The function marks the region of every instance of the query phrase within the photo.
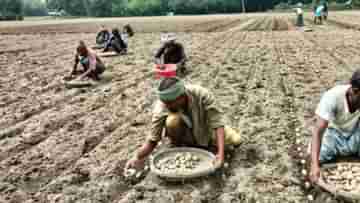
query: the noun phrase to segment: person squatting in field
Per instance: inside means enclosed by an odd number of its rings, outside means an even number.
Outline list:
[[[186,69],[185,65],[186,59],[186,57],[183,45],[180,43],[176,42],[176,36],[174,33],[170,33],[165,36],[162,36],[162,41],[163,43],[161,47],[156,51],[155,56],[155,64],[160,64],[158,65],[165,64],[176,64],[178,69],[183,73],[184,73]]]
[[[315,112],[317,120],[313,133],[311,145],[311,167],[310,178],[312,182],[317,182],[320,176],[320,164],[332,161],[341,156],[355,156],[360,157],[360,130],[359,126],[360,120],[360,70],[356,70],[353,74],[350,80],[350,84],[340,85],[336,86],[324,93]]]
[[[101,25],[99,32],[97,33],[96,40],[97,47],[102,48],[104,48],[106,44],[110,39],[111,38],[111,34],[107,27],[105,25]]]
[[[106,52],[110,50],[111,49],[117,53],[118,54],[126,54],[127,52],[128,44],[128,35],[129,34],[125,33],[120,34],[119,30],[116,28],[115,27],[112,31],[112,34],[110,38],[106,43],[103,52]]]
[[[153,110],[153,114],[151,124],[151,131],[145,142],[132,159],[127,162],[126,169],[133,168],[138,169],[143,166],[145,160],[155,148],[162,138],[166,138],[170,142],[170,146],[181,147],[196,147],[208,149],[216,148],[216,160],[214,163],[215,168],[221,168],[224,162],[224,153],[225,147],[232,146],[238,146],[241,142],[241,138],[239,134],[229,126],[225,125],[224,117],[214,96],[210,91],[200,86],[194,85],[185,85],[183,81],[178,78],[175,77],[171,78],[166,78],[162,80],[157,90],[159,98]]]
[[[315,15],[314,20],[314,24],[322,24],[322,14],[324,7],[323,5],[319,5],[318,7],[317,5],[315,12],[314,17]]]
[[[80,41],[76,51],[75,58],[75,63],[71,72],[70,76],[81,74],[79,78],[81,80],[86,78],[86,77],[90,78],[94,80],[100,80],[100,76],[105,70],[105,66],[101,59],[99,58],[93,50],[86,46],[86,44],[82,41]],[[77,67],[79,63],[83,66],[83,70],[77,71]]]
[[[325,20],[326,20],[328,15],[328,5],[327,1],[319,1],[314,8],[314,24],[322,24],[324,19]]]

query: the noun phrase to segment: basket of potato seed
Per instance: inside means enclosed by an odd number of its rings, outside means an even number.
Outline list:
[[[150,161],[150,167],[152,172],[158,176],[167,180],[173,181],[176,180],[183,180],[188,179],[195,178],[208,175],[212,173],[216,170],[213,164],[215,159],[215,155],[208,151],[196,148],[182,147],[178,147],[176,148],[170,148],[162,151],[155,154]]]
[[[338,163],[325,164],[322,166],[321,173],[321,179],[318,184],[320,187],[336,196],[344,198],[350,200],[360,200],[360,162],[336,162]]]

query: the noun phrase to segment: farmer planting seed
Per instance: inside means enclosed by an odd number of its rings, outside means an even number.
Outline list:
[[[360,156],[360,130],[359,126],[360,118],[360,70],[357,70],[352,76],[349,84],[336,86],[324,93],[316,110],[317,122],[313,134],[311,145],[311,169],[310,178],[312,182],[316,183],[320,176],[320,164],[332,161],[339,157],[354,156]]]
[[[302,5],[303,4],[299,3],[297,4],[297,8],[295,8],[296,16],[297,14],[296,26],[301,27],[305,26],[304,25],[304,21],[303,14]]]
[[[154,107],[151,125],[151,131],[145,142],[132,159],[127,162],[126,169],[133,168],[138,169],[142,167],[146,158],[150,155],[162,138],[166,138],[170,141],[170,146],[179,147],[195,147],[209,149],[215,146],[216,150],[216,159],[214,163],[215,168],[220,168],[224,162],[224,149],[228,146],[238,146],[241,140],[240,135],[234,130],[225,124],[222,111],[221,112],[213,94],[208,90],[200,86],[194,85],[185,85],[183,81],[178,78],[166,78],[162,80],[157,90],[159,98]]]
[[[176,42],[176,36],[174,33],[170,33],[161,37],[162,45],[157,51],[155,55],[155,64],[176,64],[178,69],[183,73],[184,73],[186,69],[185,65],[186,59],[184,48],[182,44],[178,42]]]
[[[326,1],[324,2],[323,3],[324,7],[323,14],[323,19],[326,21],[328,17],[328,2]]]
[[[127,53],[128,41],[128,35],[129,34],[125,33],[120,34],[119,30],[116,28],[115,27],[112,31],[112,34],[110,38],[106,43],[103,52],[106,52],[110,50],[110,49],[114,51],[118,54],[125,54]]]
[[[322,20],[323,16],[324,5],[322,4],[320,5],[318,5],[315,10],[314,17],[315,15],[314,20],[314,24],[322,24]]]
[[[110,32],[105,25],[101,25],[99,32],[97,33],[96,40],[96,44],[97,44],[99,48],[104,48],[104,45],[105,47],[107,41],[109,41],[111,37],[111,33]]]
[[[134,31],[132,27],[131,28],[130,24],[126,24],[125,26],[124,24],[123,30],[123,34],[127,34],[129,38],[130,37],[133,37],[134,35]]]
[[[75,63],[71,72],[70,77],[74,75],[81,74],[79,78],[81,80],[88,78],[95,80],[100,80],[100,74],[102,74],[105,70],[105,66],[104,64],[94,51],[88,47],[86,45],[83,41],[80,41],[76,51],[75,58]],[[83,66],[83,70],[79,71],[77,71],[77,67],[79,63]]]

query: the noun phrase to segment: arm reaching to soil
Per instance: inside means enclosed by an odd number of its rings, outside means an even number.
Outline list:
[[[75,62],[72,70],[70,76],[74,75],[76,71],[78,63],[79,63],[79,55],[77,54],[75,54]]]
[[[207,119],[210,128],[215,130],[216,132],[217,153],[216,155],[215,168],[219,168],[223,166],[224,160],[224,150],[225,140],[224,123],[223,113],[221,109],[218,107],[220,106],[216,101],[215,96],[209,90],[202,88],[203,95],[202,97],[204,108],[208,117]]]
[[[132,159],[129,160],[126,164],[125,169],[133,168],[137,169],[142,168],[146,159],[151,153],[155,148],[157,146],[157,142],[149,141],[148,141],[144,143],[144,144]]]
[[[149,156],[151,153],[156,147],[158,143],[161,139],[162,133],[165,123],[166,118],[167,116],[162,113],[161,112],[165,109],[163,109],[159,107],[163,105],[159,103],[158,102],[153,113],[151,125],[151,132],[148,136],[145,143],[143,145],[139,150],[135,156],[127,162],[126,167],[126,169],[131,168],[139,168],[144,165],[144,162],[147,156]]]
[[[319,159],[321,143],[322,137],[325,131],[328,126],[328,121],[325,120],[318,116],[317,117],[317,122],[315,128],[313,132],[311,146],[311,164],[310,179],[313,183],[317,182],[320,176],[320,166]]]
[[[224,129],[223,127],[216,129],[216,134],[217,150],[218,150],[217,153],[216,157],[215,168],[221,168],[224,163],[225,158],[224,151],[225,140]]]

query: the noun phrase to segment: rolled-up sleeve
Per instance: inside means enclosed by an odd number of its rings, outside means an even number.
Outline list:
[[[150,133],[147,138],[148,141],[157,142],[158,142],[161,140],[162,136],[162,132],[165,125],[165,123],[167,115],[160,106],[160,104],[157,104],[153,112],[153,114],[151,122],[151,129]]]

